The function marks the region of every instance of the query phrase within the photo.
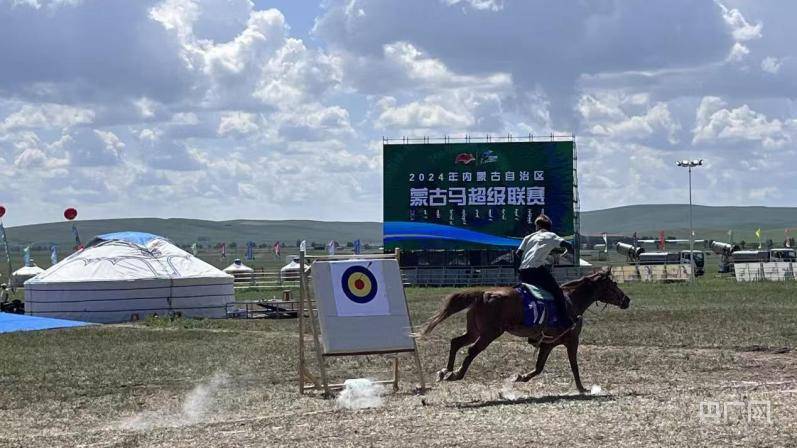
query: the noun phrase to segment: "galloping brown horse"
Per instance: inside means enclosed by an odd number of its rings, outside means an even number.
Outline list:
[[[554,347],[561,345],[566,346],[570,364],[577,388],[582,393],[587,392],[580,380],[577,362],[577,353],[583,320],[568,328],[549,328],[541,326],[529,327],[523,325],[524,305],[522,296],[510,286],[488,289],[472,289],[447,295],[441,310],[432,318],[421,335],[427,335],[441,322],[453,314],[467,309],[467,329],[464,334],[452,339],[447,366],[438,373],[438,380],[456,381],[462,379],[474,358],[492,342],[505,332],[521,337],[528,338],[529,342],[540,348],[534,371],[516,376],[516,381],[526,382],[542,372],[548,357]],[[583,314],[594,302],[599,301],[626,309],[630,304],[630,299],[613,281],[610,267],[561,286],[577,314]],[[457,350],[472,343],[460,368],[453,372]]]

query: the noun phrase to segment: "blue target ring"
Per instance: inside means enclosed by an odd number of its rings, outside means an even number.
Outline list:
[[[378,290],[378,285],[375,277],[372,272],[363,266],[351,266],[345,270],[341,278],[341,283],[342,289],[347,298],[355,303],[366,304],[375,298]]]

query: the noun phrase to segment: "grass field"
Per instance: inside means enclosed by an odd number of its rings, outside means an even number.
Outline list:
[[[516,446],[794,446],[797,442],[797,303],[797,282],[741,285],[724,279],[704,278],[696,285],[632,284],[624,287],[633,300],[629,310],[595,308],[587,314],[579,362],[585,386],[600,385],[603,394],[577,396],[563,348],[555,350],[544,373],[527,384],[513,385],[507,379],[532,368],[534,350],[522,340],[504,335],[476,360],[463,382],[434,384],[424,397],[411,393],[414,378],[409,357],[403,364],[404,381],[398,394],[388,393],[381,408],[352,411],[338,408],[335,401],[297,394],[296,373],[296,320],[154,321],[68,330],[0,335],[0,446],[38,447],[71,446]],[[428,339],[418,341],[428,382],[445,361],[449,338],[463,330],[461,314],[441,325]],[[334,379],[387,376],[389,358],[380,356],[334,359],[329,366]],[[425,321],[436,309],[447,289],[408,289],[410,307],[415,323]],[[705,421],[699,414],[701,401],[731,403],[727,421]],[[748,403],[769,402],[771,423],[758,419],[747,421],[734,402]],[[240,298],[263,296],[264,292],[250,291]]]

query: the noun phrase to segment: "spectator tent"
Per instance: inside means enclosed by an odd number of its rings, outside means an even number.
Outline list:
[[[146,233],[132,232],[122,232],[97,236],[83,249],[71,255],[25,283],[25,313],[31,315],[103,323],[121,322],[144,318],[152,314],[165,315],[178,312],[185,316],[219,318],[225,317],[227,303],[234,302],[233,277],[182,250],[163,237]]]

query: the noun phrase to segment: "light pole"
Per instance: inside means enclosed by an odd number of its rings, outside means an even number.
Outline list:
[[[676,161],[676,165],[680,167],[684,167],[688,168],[689,176],[689,231],[690,253],[690,283],[693,283],[695,279],[695,275],[694,246],[693,217],[692,208],[692,182],[691,180],[692,168],[704,165],[703,164],[703,159],[697,159],[693,160],[684,160]]]

